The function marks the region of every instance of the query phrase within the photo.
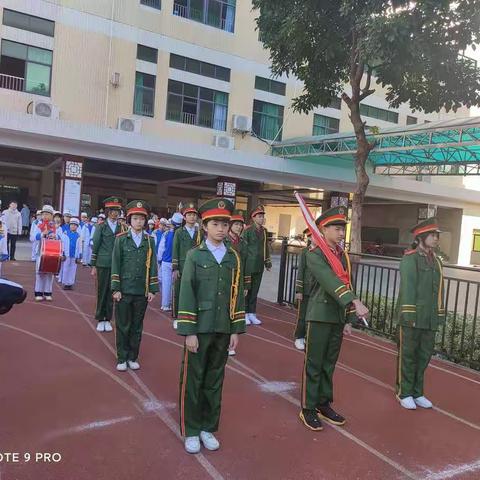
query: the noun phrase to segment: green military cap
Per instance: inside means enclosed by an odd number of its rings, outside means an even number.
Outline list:
[[[109,197],[104,200],[104,204],[105,208],[114,209],[121,209],[122,207],[122,201],[119,197],[111,196],[113,197]]]
[[[253,218],[257,215],[260,214],[265,214],[265,208],[263,205],[259,205],[252,211],[250,217]]]
[[[135,214],[143,215],[146,217],[148,216],[148,212],[150,209],[150,207],[147,202],[146,202],[142,200],[136,200],[129,202],[127,205],[127,218],[132,215]]]
[[[347,218],[347,208],[343,206],[339,206],[331,208],[324,212],[321,216],[317,218],[316,223],[318,227],[322,227],[334,225],[345,225],[348,223]]]
[[[436,233],[441,233],[439,226],[438,221],[436,217],[431,217],[419,223],[411,229],[411,233],[416,237],[422,234],[427,233],[435,232]]]
[[[194,204],[193,203],[189,203],[181,212],[184,216],[189,213],[196,213],[198,216],[198,211]]]
[[[230,219],[233,211],[234,207],[233,203],[229,200],[225,198],[215,198],[205,202],[200,206],[199,211],[203,221],[215,218],[225,218]]]
[[[245,220],[244,211],[240,210],[234,210],[232,215],[230,219],[230,222],[240,222],[245,223]]]

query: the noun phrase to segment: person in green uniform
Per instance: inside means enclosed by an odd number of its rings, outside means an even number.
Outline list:
[[[270,248],[268,240],[268,232],[264,226],[265,222],[265,210],[263,206],[258,206],[251,214],[252,224],[245,228],[243,234],[243,238],[247,245],[247,254],[245,268],[245,275],[248,280],[248,292],[246,298],[246,324],[260,325],[262,322],[257,318],[256,311],[258,294],[260,287],[264,270],[270,271],[272,266],[270,255]]]
[[[245,266],[247,254],[247,246],[245,240],[241,237],[245,226],[245,221],[244,212],[240,210],[235,210],[232,215],[228,234],[225,240],[225,244],[234,248],[239,255],[242,263],[242,270],[245,274]],[[248,293],[249,280],[244,275],[244,296]],[[232,356],[236,354],[236,350],[232,349],[228,353]]]
[[[199,208],[206,238],[200,245],[187,253],[181,281],[177,334],[184,336],[184,354],[181,368],[180,383],[180,428],[185,444],[185,450],[189,453],[198,453],[200,449],[200,440],[208,450],[217,450],[220,445],[214,434],[218,429],[221,407],[221,399],[225,367],[229,349],[236,349],[238,342],[238,334],[245,332],[245,321],[242,262],[238,253],[231,247],[227,247],[224,241],[228,233],[230,219],[234,205],[227,199],[216,198],[206,202]]]
[[[111,288],[116,306],[116,326],[117,370],[126,372],[127,366],[134,371],[139,369],[138,357],[143,328],[143,322],[148,303],[152,301],[159,290],[159,286],[154,239],[144,230],[149,208],[145,201],[136,200],[127,204],[127,221],[130,225],[130,229],[116,237],[112,256],[111,279]]]
[[[434,350],[436,332],[445,322],[444,287],[442,262],[435,254],[435,250],[438,246],[440,229],[436,218],[430,218],[416,225],[412,230],[415,240],[414,249],[406,252],[400,263],[400,286],[397,304],[396,317],[398,325],[398,351],[396,393],[402,407],[413,410],[417,407],[432,408],[432,402],[424,396],[424,375]]]
[[[188,251],[200,244],[202,237],[201,231],[197,224],[198,216],[198,212],[192,203],[181,212],[183,216],[186,224],[176,230],[173,242],[172,263],[173,302],[172,309],[172,316],[174,320],[174,327],[176,329],[178,313],[178,306],[180,287],[180,280]]]
[[[111,272],[112,254],[116,235],[125,231],[127,227],[121,225],[118,219],[122,206],[121,200],[117,197],[109,197],[103,202],[108,216],[104,223],[99,222],[96,226],[92,244],[91,274],[96,278],[97,299],[95,317],[97,321],[97,331],[102,332],[111,332],[113,329],[110,322],[111,322],[113,311],[113,303],[111,289]]]
[[[311,234],[308,228],[303,233],[307,239],[307,246],[301,250],[299,257],[297,275],[295,289],[296,293],[295,297],[298,303],[297,306],[297,320],[294,335],[295,342],[294,343],[296,349],[304,351],[305,349],[305,336],[306,332],[305,317],[312,286],[314,280],[312,275],[306,264],[306,254],[311,246]]]
[[[314,246],[305,255],[305,263],[314,278],[305,318],[307,328],[305,341],[306,349],[302,382],[301,409],[299,416],[304,425],[311,430],[318,431],[323,429],[321,419],[335,425],[344,425],[346,420],[331,407],[333,400],[333,374],[340,351],[344,332],[347,336],[352,332],[350,323],[357,317],[366,317],[369,311],[356,297],[351,286],[351,281],[344,283],[334,272],[326,255],[319,246]],[[345,237],[345,228],[347,220],[345,207],[335,207],[323,213],[316,221],[320,232],[330,250],[338,259],[350,278],[350,264],[348,256],[340,246]]]

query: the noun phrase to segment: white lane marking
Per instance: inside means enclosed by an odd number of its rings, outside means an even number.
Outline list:
[[[169,413],[163,408],[152,410],[155,414],[171,431],[179,440],[183,441],[177,423]],[[68,300],[87,323],[95,334],[106,346],[116,358],[116,352],[110,344],[95,328],[86,315],[77,304],[61,290],[60,291]],[[224,477],[220,473],[206,458],[201,452],[193,456],[195,459],[214,480],[224,480]],[[149,400],[158,404],[162,404],[153,393],[141,379],[137,374],[129,369],[128,372],[133,379],[146,394]]]
[[[297,388],[298,384],[297,382],[270,381],[269,382],[265,382],[260,385],[260,389],[265,392],[271,393],[275,393],[286,392],[294,390]]]
[[[471,473],[480,470],[480,460],[475,462],[470,463],[456,466],[450,465],[445,469],[439,472],[431,472],[423,479],[428,480],[444,480],[454,478],[460,475],[467,473]]]
[[[124,423],[132,420],[136,417],[130,416],[126,416],[117,418],[105,420],[100,420],[92,422],[82,425],[52,432],[46,436],[46,439],[50,440],[54,438],[73,434],[86,432],[91,430],[95,430],[104,428],[121,423]]]

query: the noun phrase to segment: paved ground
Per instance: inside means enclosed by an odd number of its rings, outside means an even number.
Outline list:
[[[433,411],[408,412],[399,408],[392,391],[395,373],[395,350],[393,344],[358,333],[345,340],[335,378],[336,408],[349,419],[345,428],[327,428],[318,434],[306,430],[298,420],[299,382],[304,355],[292,348],[291,338],[295,320],[294,312],[262,300],[259,311],[264,325],[250,328],[242,337],[237,357],[229,360],[224,390],[221,428],[218,436],[222,443],[221,451],[193,456],[184,453],[177,426],[178,377],[182,350],[181,340],[171,328],[170,319],[159,311],[157,303],[148,309],[140,360],[143,368],[137,373],[119,373],[115,371],[114,334],[95,332],[93,284],[87,268],[81,268],[76,290],[68,293],[54,287],[54,303],[33,304],[31,294],[26,303],[0,318],[0,377],[2,381],[0,400],[2,414],[0,480],[108,480],[207,479],[379,479],[480,479],[480,374],[436,360],[427,372],[427,392],[437,406]],[[5,265],[5,276],[22,283],[31,293],[33,281],[33,263],[16,262]],[[35,454],[55,454],[61,454],[61,460],[55,463]],[[6,453],[20,454],[19,462],[8,462]],[[33,456],[25,462],[27,453]]]

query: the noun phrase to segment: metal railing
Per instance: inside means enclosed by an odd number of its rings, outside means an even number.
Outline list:
[[[480,327],[478,323],[480,292],[480,269],[445,265],[444,271],[446,323],[439,330],[436,339],[436,351],[440,356],[475,369],[480,370]],[[356,294],[369,309],[370,317],[368,330],[389,338],[396,338],[396,304],[400,283],[399,258],[384,257],[362,254],[351,254],[352,268],[352,283]],[[295,284],[298,270],[299,256],[302,246],[289,244],[285,239],[282,243],[277,302],[281,304],[295,305]]]
[[[21,77],[18,77],[4,74],[0,74],[0,88],[18,91],[23,91],[24,89],[25,79]]]
[[[189,19],[203,23],[228,32],[233,33],[234,29],[234,19],[221,18],[217,15],[209,13],[207,14],[202,10],[197,9],[184,5],[174,2],[173,13],[174,15]]]

